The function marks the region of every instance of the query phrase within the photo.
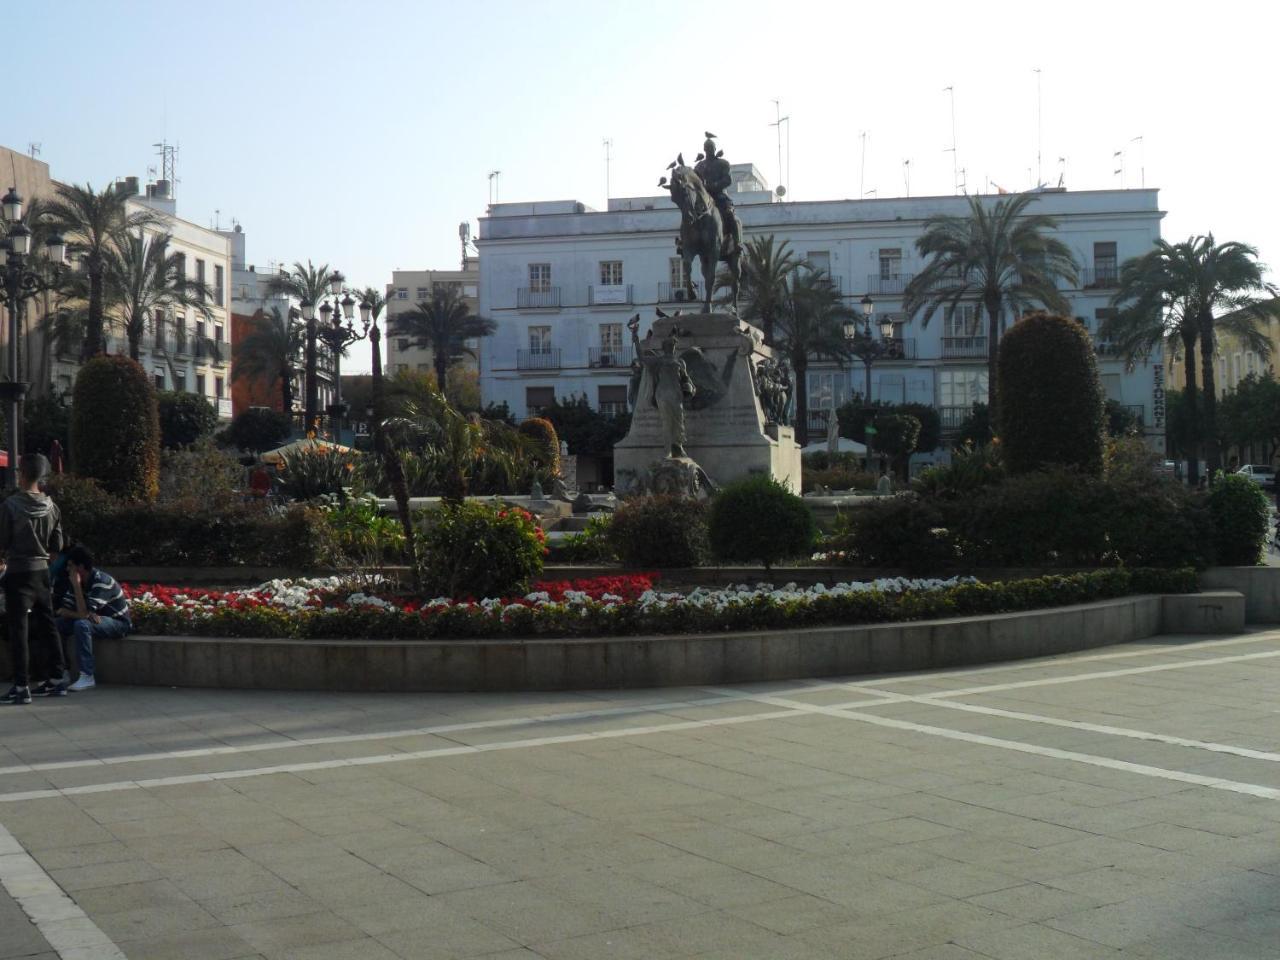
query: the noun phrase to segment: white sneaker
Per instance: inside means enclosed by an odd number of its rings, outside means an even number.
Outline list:
[[[93,688],[96,684],[93,675],[82,673],[76,681],[69,686],[68,690],[72,692],[78,692]]]

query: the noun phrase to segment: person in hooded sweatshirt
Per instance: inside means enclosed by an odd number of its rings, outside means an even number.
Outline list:
[[[14,672],[13,686],[0,702],[11,704],[28,704],[32,702],[29,673],[28,612],[32,636],[48,653],[53,677],[64,678],[68,675],[52,607],[49,562],[63,547],[60,511],[51,499],[40,491],[39,482],[48,470],[48,461],[42,454],[24,455],[19,462],[19,490],[0,504],[0,551],[6,609],[5,614]],[[66,680],[60,679],[42,684],[39,693],[46,695],[66,695]]]

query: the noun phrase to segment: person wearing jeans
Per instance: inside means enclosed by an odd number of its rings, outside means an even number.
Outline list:
[[[131,630],[128,603],[120,586],[109,574],[97,568],[93,554],[81,544],[67,550],[66,576],[59,581],[57,620],[58,631],[64,636],[74,637],[80,676],[68,689],[74,693],[96,686],[93,646],[95,640],[120,639]]]
[[[0,504],[0,551],[6,609],[5,616],[13,661],[14,681],[9,691],[0,698],[0,703],[20,705],[32,703],[29,672],[31,658],[28,637],[29,618],[32,638],[48,651],[52,675],[58,679],[42,684],[36,693],[43,696],[60,696],[66,693],[64,659],[57,633],[50,593],[49,559],[63,547],[63,537],[59,510],[50,498],[39,490],[39,481],[48,473],[48,461],[41,454],[22,456],[19,462],[19,490]]]

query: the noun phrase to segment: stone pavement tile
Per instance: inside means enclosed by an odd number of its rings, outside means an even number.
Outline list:
[[[357,927],[326,911],[311,914],[289,917],[272,918],[235,925],[226,928],[246,941],[252,948],[264,953],[275,954],[287,949],[333,942],[342,942],[362,939],[364,935]]]
[[[1196,847],[1197,854],[1203,853],[1202,846],[1211,841],[1222,839],[1220,835],[1209,832],[1163,822],[1148,822],[1123,830],[1117,835],[1119,839],[1149,846],[1168,851],[1185,851]]]
[[[162,879],[163,875],[154,865],[139,859],[133,859],[94,864],[81,867],[69,867],[48,871],[53,880],[68,893],[95,888],[145,882]]]
[[[1280,910],[1272,909],[1253,910],[1244,915],[1214,923],[1202,925],[1207,931],[1225,936],[1266,945],[1273,945],[1280,942]]]
[[[996,960],[1116,960],[1118,953],[1114,948],[1052,929],[1037,923],[993,930],[987,929],[960,934],[954,938],[955,944]]]
[[[1001,914],[959,901],[948,901],[891,913],[883,913],[868,909],[852,921],[797,933],[799,939],[822,947],[851,960],[876,960],[957,940],[963,934],[1002,929],[1017,925],[1018,921]]]
[[[977,953],[954,944],[944,944],[939,946],[925,948],[921,950],[899,955],[895,960],[986,960],[986,955]]]
[[[421,896],[420,892],[413,886],[396,877],[386,874],[375,874],[352,877],[330,876],[301,881],[296,884],[297,891],[331,909],[343,905],[361,905],[388,900],[404,900]]]
[[[1039,882],[1051,887],[1090,897],[1105,904],[1117,903],[1154,892],[1168,885],[1118,867],[1102,867],[1062,876],[1042,878]]]
[[[1133,944],[1125,949],[1125,956],[1148,958],[1152,960],[1274,960],[1277,955],[1275,942],[1264,944],[1242,940],[1212,932],[1185,927],[1180,927],[1159,937]]]
[[[706,906],[724,908],[746,904],[757,904],[773,900],[795,898],[795,891],[791,888],[737,869],[700,858],[688,858],[680,861],[651,861],[623,869],[632,876],[647,880],[690,900]]]
[[[932,891],[956,898],[967,898],[1020,885],[1021,879],[1009,875],[967,864],[952,863],[901,875],[900,879]]]
[[[889,839],[870,835],[862,825],[840,827],[778,837],[778,841],[786,846],[818,856],[841,854],[854,855],[884,848],[895,846],[895,842]]]
[[[253,948],[238,935],[224,927],[212,927],[203,929],[187,930],[151,938],[119,942],[118,945],[130,960],[238,960],[243,957],[253,955]]]
[[[356,939],[292,947],[280,950],[268,951],[267,956],[273,960],[398,960],[397,954],[389,948],[369,936]]]
[[[65,868],[79,867],[111,862],[136,859],[137,853],[120,841],[113,840],[104,842],[92,843],[77,846],[45,849],[35,857],[46,871]]]
[[[198,929],[222,926],[218,920],[195,904],[168,903],[160,906],[141,907],[104,914],[94,914],[93,919],[105,935],[115,942],[172,935]]]
[[[612,931],[618,938],[628,942],[654,943],[655,956],[686,956],[715,952],[716,956],[747,958],[786,958],[785,948],[791,940],[725,911],[711,911],[700,914]]]
[[[265,871],[295,886],[312,881],[325,882],[335,879],[353,879],[359,877],[375,877],[381,875],[383,871],[364,860],[331,844],[330,848],[319,855],[300,859],[270,859],[260,864],[257,860],[245,857],[257,870]]]
[[[815,861],[798,868],[792,868],[773,875],[772,879],[797,891],[826,899],[866,912],[893,912],[917,908],[945,901],[945,897],[921,887],[883,876],[862,872],[839,858]]]
[[[279,888],[270,890],[218,895],[199,901],[201,907],[227,925],[235,925],[269,919],[311,914],[323,909],[325,905],[284,884]]]
[[[787,936],[849,922],[859,915],[857,909],[848,905],[838,904],[824,898],[806,894],[794,894],[787,898],[727,907],[726,912],[769,930]]]
[[[1102,905],[1101,901],[1079,893],[1074,893],[1037,883],[1031,883],[966,898],[968,903],[996,911],[1027,921],[1040,921]]]
[[[192,905],[193,901],[169,880],[157,880],[85,889],[77,892],[74,899],[84,911],[92,916],[130,910],[171,906],[179,907]]]
[[[578,935],[613,929],[624,925],[607,910],[597,905],[574,902],[540,888],[532,881],[517,881],[485,887],[440,894],[437,898],[441,904],[481,922],[519,943],[527,943],[565,939]]]
[[[870,835],[897,843],[904,843],[951,835],[956,832],[953,828],[915,817],[901,817],[896,819],[884,820],[866,824],[864,829]]]
[[[685,955],[683,951],[673,950],[668,938],[660,934],[650,935],[641,934],[637,928],[625,928],[544,943],[536,943],[532,945],[537,954],[550,960],[643,960],[664,960]]]
[[[583,906],[606,913],[615,920],[617,926],[628,926],[703,912],[708,908],[706,904],[650,880],[614,868],[598,867],[531,881],[532,888],[577,906]]]
[[[414,888],[430,895],[435,895],[503,884],[528,877],[516,877],[482,862],[467,858],[449,862],[415,861],[389,864],[387,868],[387,874],[405,882]],[[537,863],[527,866],[527,872],[540,873]]]
[[[457,958],[478,957],[518,949],[520,944],[490,927],[461,913],[434,904],[429,913],[433,922],[427,927],[376,935],[376,939],[403,960],[453,960]]]
[[[28,918],[16,901],[12,899],[4,888],[0,885],[0,958],[26,958],[36,955],[53,955],[51,947],[39,930]]]

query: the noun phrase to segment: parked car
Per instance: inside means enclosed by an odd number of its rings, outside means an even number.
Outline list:
[[[1272,466],[1266,465],[1250,464],[1242,467],[1237,471],[1237,475],[1246,476],[1260,484],[1265,491],[1276,492],[1276,471]]]

